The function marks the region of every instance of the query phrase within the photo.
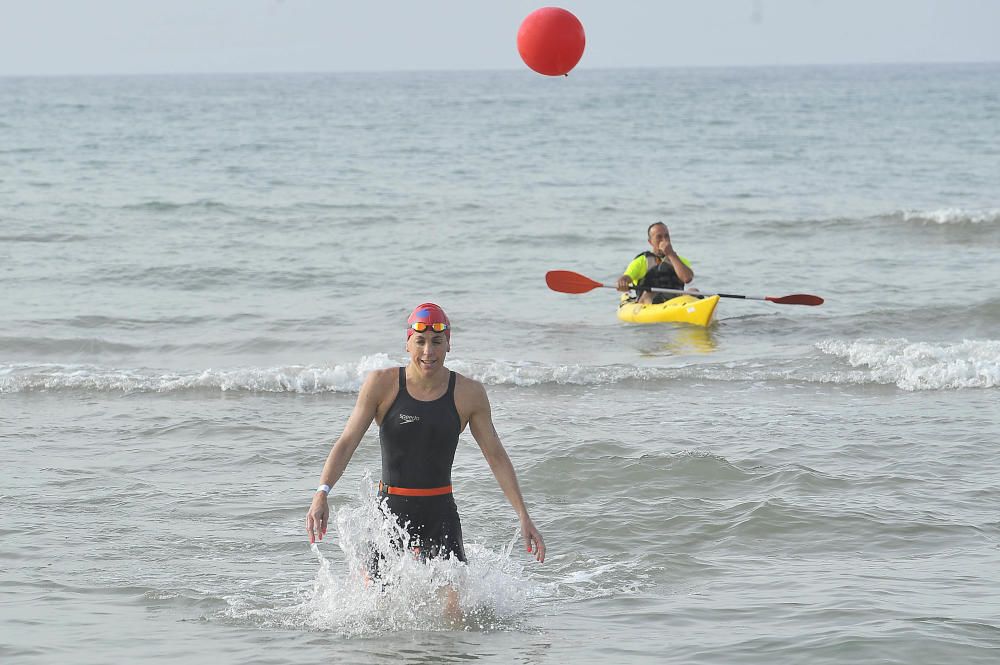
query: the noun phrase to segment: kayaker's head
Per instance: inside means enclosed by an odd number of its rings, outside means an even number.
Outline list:
[[[665,240],[669,244],[670,238],[668,226],[661,222],[655,222],[647,228],[648,241],[654,253],[662,257],[663,253],[662,248]]]
[[[442,308],[434,303],[424,303],[417,306],[411,313],[407,321],[407,339],[406,348],[411,357],[412,365],[423,373],[431,373],[443,365],[444,357],[450,350],[450,321]]]

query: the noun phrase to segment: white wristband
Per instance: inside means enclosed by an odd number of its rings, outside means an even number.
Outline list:
[[[318,487],[316,491],[319,492],[323,492],[328,495],[331,489],[330,485],[323,484]]]

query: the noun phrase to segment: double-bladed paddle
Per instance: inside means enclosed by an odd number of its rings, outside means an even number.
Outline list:
[[[616,288],[616,286],[603,284],[578,273],[564,270],[553,270],[546,273],[546,283],[550,289],[558,292],[576,294],[586,293],[596,288]],[[818,296],[807,294],[793,294],[779,297],[769,296],[760,296],[702,292],[660,288],[653,287],[646,290],[657,292],[703,296],[717,295],[726,298],[761,300],[782,304],[817,306],[823,303],[824,299]]]

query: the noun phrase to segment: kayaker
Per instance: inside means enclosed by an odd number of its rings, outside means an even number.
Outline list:
[[[656,293],[645,289],[651,288],[684,289],[686,284],[693,280],[694,274],[688,262],[677,254],[672,245],[668,228],[663,222],[655,222],[647,228],[648,242],[652,249],[645,251],[634,258],[617,282],[617,290],[624,292],[635,287],[638,294],[638,304],[655,304],[677,296],[675,294]]]
[[[329,517],[328,494],[342,474],[373,420],[378,424],[383,468],[379,492],[382,504],[409,534],[411,546],[420,557],[451,557],[466,562],[460,519],[452,492],[451,473],[460,433],[468,425],[500,486],[518,516],[526,548],[540,562],[544,561],[545,545],[525,506],[513,465],[495,429],[488,397],[481,383],[450,370],[443,364],[450,349],[451,323],[442,308],[430,302],[417,306],[407,320],[406,349],[410,357],[408,366],[372,371],[364,380],[357,401],[343,431],[331,449],[305,521],[310,543],[322,539],[327,530]],[[452,614],[458,604],[453,597],[449,602]]]

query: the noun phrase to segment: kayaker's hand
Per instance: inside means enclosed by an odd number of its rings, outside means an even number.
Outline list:
[[[673,250],[670,238],[668,237],[659,243],[657,248],[660,256],[665,257],[669,257]]]
[[[622,275],[618,280],[616,286],[617,290],[623,292],[627,291],[631,288],[632,284],[631,278],[627,275]]]

